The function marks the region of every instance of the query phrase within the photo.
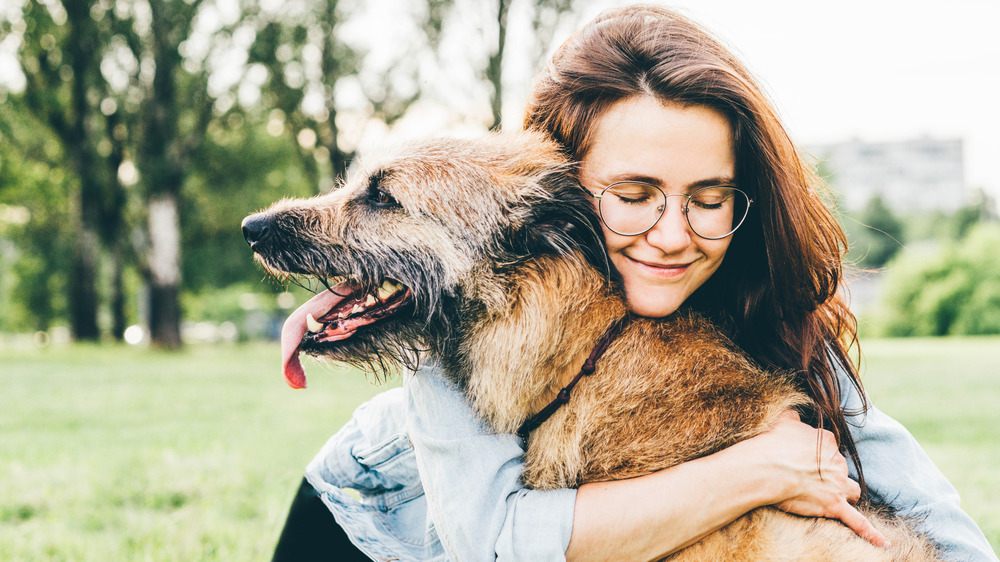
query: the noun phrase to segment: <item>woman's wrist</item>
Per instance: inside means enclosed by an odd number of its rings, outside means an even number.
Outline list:
[[[750,510],[759,507],[777,504],[795,495],[799,480],[794,473],[776,459],[762,439],[756,437],[738,443],[717,453],[726,470],[730,470],[739,477],[738,482],[747,487],[744,496]]]

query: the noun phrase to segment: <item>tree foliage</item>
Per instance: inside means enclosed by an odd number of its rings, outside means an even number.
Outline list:
[[[377,58],[372,56],[372,35],[377,29],[367,29],[368,34],[359,34],[351,20],[373,17],[378,10],[385,10],[386,3],[358,3],[341,0],[322,2],[291,1],[283,3],[275,9],[260,8],[255,15],[256,38],[249,51],[249,65],[261,79],[262,105],[272,110],[267,114],[270,130],[284,131],[289,135],[310,181],[319,191],[332,187],[334,181],[344,176],[353,157],[360,131],[371,121],[391,125],[405,115],[422,92],[420,65],[423,59],[432,55],[440,36],[443,20],[453,0],[432,0],[428,2],[404,4],[409,10],[395,15],[405,37],[385,37]],[[344,125],[351,129],[345,142]]]
[[[68,286],[73,253],[70,203],[67,196],[67,175],[61,167],[62,149],[60,143],[35,122],[29,113],[13,111],[12,104],[0,105],[0,144],[6,148],[0,153],[0,331],[29,331],[46,330],[58,320],[66,317]]]
[[[884,289],[885,297],[881,310],[873,320],[879,332],[891,336],[927,336],[993,334],[1000,334],[1000,261],[996,257],[996,248],[1000,246],[1000,223],[980,223],[969,229],[968,234],[960,240],[935,245],[927,244],[909,247],[896,259],[890,263]]]
[[[46,3],[32,0],[24,3],[22,16],[11,27],[21,38],[19,53],[27,87],[20,94],[10,96],[12,105],[50,133],[52,138],[60,142],[66,170],[70,175],[68,183],[74,249],[67,287],[71,328],[76,338],[94,340],[100,336],[97,319],[98,299],[98,280],[103,247],[113,247],[121,232],[121,223],[124,198],[113,161],[122,154],[121,144],[109,133],[112,129],[98,108],[107,91],[100,70],[102,44],[110,31],[84,2]]]
[[[184,247],[183,276],[187,291],[203,292],[241,281],[260,280],[263,276],[261,269],[254,263],[239,226],[243,218],[284,197],[304,197],[314,194],[315,188],[301,166],[298,152],[283,134],[276,136],[267,133],[264,127],[235,114],[214,124],[202,148],[192,157],[190,174],[184,190],[183,202],[186,220],[182,241]]]
[[[450,115],[453,123],[498,124],[508,63],[526,54],[538,65],[574,0],[498,0],[487,4],[458,0],[393,1],[310,0],[224,2],[217,0],[19,0],[0,11],[1,50],[15,49],[24,82],[0,80],[0,252],[0,330],[44,330],[69,320],[77,338],[120,337],[127,323],[146,321],[159,345],[173,347],[180,343],[181,292],[204,294],[220,287],[262,278],[240,237],[239,219],[284,196],[304,196],[329,190],[343,176],[363,139],[384,133],[426,106]],[[533,29],[531,45],[513,44],[506,39],[507,13]],[[484,110],[462,115],[449,99],[473,98]],[[474,97],[453,83],[476,83]],[[9,221],[4,213],[30,219]]]
[[[850,242],[850,259],[852,263],[865,268],[881,268],[902,248],[904,237],[904,225],[901,219],[886,203],[880,195],[872,197],[858,215],[845,222],[845,228],[848,233]]]

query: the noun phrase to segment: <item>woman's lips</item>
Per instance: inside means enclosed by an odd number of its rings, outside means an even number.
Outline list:
[[[645,261],[626,256],[627,258],[641,270],[661,278],[668,278],[670,279],[682,276],[690,267],[694,262],[690,262],[666,264]]]

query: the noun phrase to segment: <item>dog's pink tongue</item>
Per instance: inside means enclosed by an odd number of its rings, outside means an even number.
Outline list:
[[[296,389],[306,388],[306,379],[303,367],[299,359],[298,349],[302,339],[307,331],[306,316],[311,313],[316,318],[323,316],[337,304],[345,298],[329,290],[318,294],[302,305],[288,317],[283,325],[281,335],[281,345],[284,376],[288,385]],[[346,287],[340,286],[336,289],[346,295],[351,293]]]

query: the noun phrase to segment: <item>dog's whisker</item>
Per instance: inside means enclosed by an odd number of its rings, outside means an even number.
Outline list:
[[[334,292],[332,288],[329,283],[328,279],[324,276],[325,277],[320,277],[318,278],[319,282],[323,284],[329,292]]]
[[[308,286],[302,281],[297,277],[289,276],[287,280],[305,290],[309,292],[314,294],[317,292],[312,286]]]

